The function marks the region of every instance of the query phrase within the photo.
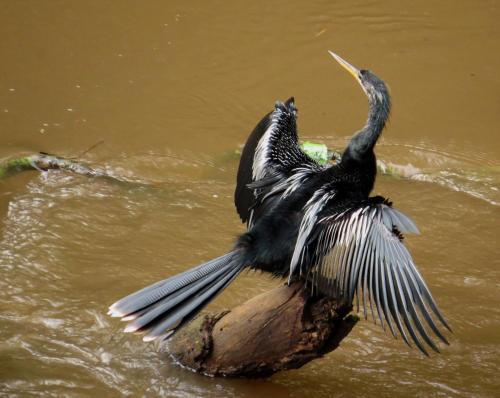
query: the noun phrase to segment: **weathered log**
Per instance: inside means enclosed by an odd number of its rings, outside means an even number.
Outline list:
[[[197,372],[213,376],[246,377],[265,377],[282,370],[294,369],[337,348],[340,342],[351,330],[359,319],[355,316],[348,315],[352,308],[347,306],[339,307],[336,302],[325,298],[310,297],[305,291],[301,283],[296,283],[290,286],[282,286],[260,295],[229,311],[201,316],[182,329],[169,340],[168,351],[178,363]]]

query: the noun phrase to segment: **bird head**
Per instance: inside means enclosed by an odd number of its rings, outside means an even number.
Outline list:
[[[389,91],[385,83],[371,71],[357,68],[352,65],[333,52],[329,51],[330,55],[356,79],[362,88],[368,98],[370,108],[366,124],[363,129],[353,136],[345,152],[345,156],[359,160],[363,160],[366,156],[371,154],[374,146],[389,116],[391,105]]]
[[[361,86],[370,101],[382,102],[389,97],[388,89],[385,83],[370,70],[362,69],[358,69],[336,54],[329,50],[330,55],[343,67],[350,73]]]

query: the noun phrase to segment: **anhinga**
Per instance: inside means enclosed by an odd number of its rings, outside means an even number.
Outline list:
[[[430,330],[446,344],[446,339],[436,325],[433,316],[449,329],[420,273],[403,243],[403,233],[418,233],[418,229],[408,217],[392,207],[391,202],[379,196],[369,197],[377,174],[374,147],[387,121],[390,110],[390,96],[385,83],[368,70],[359,70],[335,54],[329,53],[359,82],[368,98],[369,112],[365,126],[353,136],[338,163],[326,166],[319,165],[300,149],[296,129],[296,110],[293,97],[284,103],[277,102],[274,111],[264,117],[251,134],[244,148],[239,166],[235,196],[236,208],[243,222],[247,222],[248,228],[229,253],[145,288],[118,301],[110,307],[110,314],[129,322],[125,332],[143,331],[145,341],[168,337],[186,323],[230,283],[245,268],[258,269],[291,279],[303,278],[311,292],[335,298],[342,304],[351,305],[355,297],[362,305],[366,318],[369,307],[373,317],[377,317],[384,328],[386,323],[394,336],[399,332],[408,346],[411,339],[422,352],[426,353],[421,338],[434,350],[439,351],[429,334]]]

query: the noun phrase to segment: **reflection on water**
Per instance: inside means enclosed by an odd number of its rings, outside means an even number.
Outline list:
[[[399,2],[291,2],[284,8],[268,2],[200,4],[177,2],[109,5],[100,2],[11,3],[0,14],[2,77],[0,84],[0,158],[41,150],[70,157],[103,140],[103,144],[84,156],[88,163],[136,184],[121,184],[60,172],[27,172],[0,181],[0,395],[86,396],[281,397],[457,396],[494,397],[500,388],[496,375],[500,362],[500,322],[498,245],[500,201],[498,114],[499,97],[498,8],[496,2],[422,2],[401,6]],[[225,252],[242,230],[232,203],[237,158],[234,151],[274,101],[296,95],[302,137],[342,149],[349,135],[362,125],[366,112],[366,99],[347,75],[333,67],[325,50],[332,48],[358,65],[370,67],[389,82],[395,106],[392,121],[376,151],[385,164],[405,168],[411,178],[379,177],[374,193],[385,195],[415,220],[423,234],[406,238],[415,260],[454,330],[449,347],[442,347],[442,354],[426,358],[368,321],[362,321],[336,351],[298,370],[278,374],[268,380],[227,380],[202,377],[175,366],[165,352],[135,336],[121,333],[122,324],[105,316],[108,305],[129,292]],[[281,283],[264,275],[245,273],[211,305],[210,310],[230,307]]]

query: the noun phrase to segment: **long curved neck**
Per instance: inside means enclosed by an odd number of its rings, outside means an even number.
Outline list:
[[[382,92],[368,93],[369,107],[369,114],[365,126],[357,133],[353,136],[346,149],[343,156],[353,160],[362,161],[373,153],[373,149],[381,133],[384,128],[389,116],[391,104],[389,95],[387,91]]]

